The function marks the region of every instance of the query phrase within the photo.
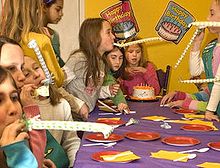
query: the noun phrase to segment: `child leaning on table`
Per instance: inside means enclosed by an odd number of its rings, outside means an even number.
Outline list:
[[[159,95],[160,89],[158,78],[153,64],[146,60],[144,53],[144,51],[143,44],[139,43],[140,44],[135,44],[125,47],[126,66],[126,70],[128,74],[128,79],[124,80],[123,81],[122,79],[120,84],[123,91],[125,95],[131,96],[133,92],[133,87],[135,86],[148,85],[154,88],[155,90],[155,95]],[[133,37],[126,42],[130,42],[138,40],[141,38]]]
[[[8,71],[1,66],[0,67],[0,122],[0,148],[1,146],[0,155],[0,160],[1,164],[0,164],[2,168],[7,167],[17,167],[28,168],[31,166],[34,168],[38,168],[38,164],[34,156],[28,146],[28,140],[29,136],[27,132],[24,131],[26,126],[24,121],[22,121],[22,107],[20,102],[18,90],[14,81],[9,71]],[[3,151],[6,158],[6,164],[2,157],[3,153],[1,152]]]
[[[207,45],[202,53],[202,57],[200,57],[200,50],[202,42],[204,38],[205,31],[204,31],[197,35],[197,37],[195,38],[193,47],[190,56],[190,72],[192,76],[197,76],[201,74],[203,72],[205,72],[207,80],[209,78],[216,78],[214,77],[220,78],[220,65],[219,67],[220,61],[220,27],[208,27],[208,30],[212,33],[214,33],[218,35],[218,39],[215,40],[211,42]],[[220,110],[220,82],[218,81],[213,83],[208,83],[208,87],[210,94],[205,114],[205,118],[209,120],[218,120],[219,122]],[[220,0],[212,0],[212,1],[210,9],[210,13],[207,19],[209,21],[211,21],[220,22]]]
[[[57,90],[56,86],[54,85],[50,85],[49,88],[49,97],[44,97],[39,95],[37,100],[36,101],[40,109],[40,112],[42,120],[68,121],[73,121],[71,113],[71,111],[69,103],[64,99],[62,97]],[[68,157],[70,162],[68,167],[72,167],[75,159],[76,153],[78,150],[80,144],[80,140],[77,135],[75,131],[50,130],[49,131],[59,144],[62,146]],[[42,81],[46,79],[45,75],[42,69],[39,65],[37,61],[36,62],[33,58],[26,56],[25,55],[24,62],[23,72],[25,76],[25,80],[24,83],[27,84],[33,84],[38,88],[43,85]],[[56,165],[60,161],[54,160],[53,160]],[[62,165],[65,166],[64,162]],[[57,167],[59,167],[58,164]]]
[[[130,110],[124,97],[123,93],[120,88],[119,89],[116,87],[121,87],[120,86],[119,84],[115,84],[117,83],[117,79],[121,77],[122,78],[124,74],[125,66],[125,61],[124,52],[123,48],[119,48],[115,46],[114,46],[113,50],[109,51],[111,52],[106,52],[104,56],[103,57],[104,61],[106,64],[107,65],[106,70],[106,75],[104,79],[103,86],[102,85],[100,96],[102,93],[103,92],[107,92],[109,97],[112,99],[114,104],[117,105],[118,110],[121,111],[126,110],[128,113]],[[108,93],[108,89],[109,89],[110,93]],[[103,89],[107,87],[107,89]]]
[[[202,42],[204,37],[205,31],[203,31],[199,34],[197,36],[194,41],[192,49],[190,55],[190,72],[192,76],[198,76],[204,71],[207,79],[210,78],[220,77],[220,49],[219,44],[220,36],[220,27],[208,27],[209,31],[212,33],[218,34],[218,39],[212,41],[207,45],[202,53],[202,57],[200,57],[200,50]],[[219,100],[220,102],[220,85],[219,81],[212,83],[208,83],[208,87],[202,91],[195,94],[194,93],[194,97],[199,101],[191,100],[180,100],[171,103],[172,106],[176,105],[186,107],[184,104],[188,105],[190,108],[194,106],[189,104],[194,101],[194,105],[200,106],[202,105],[203,107],[201,111],[205,111],[205,118],[209,120],[215,120],[219,121],[220,111]],[[211,4],[210,13],[209,18],[208,16],[208,21],[220,21],[220,0],[213,0]],[[186,93],[176,92],[172,92],[165,96],[162,100],[161,104],[164,104],[174,98],[177,97],[176,99],[184,98],[188,97]],[[217,115],[214,114],[217,113]]]

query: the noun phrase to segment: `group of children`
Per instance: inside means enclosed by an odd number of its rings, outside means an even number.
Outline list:
[[[146,60],[143,44],[135,44],[122,48],[117,47],[112,44],[116,41],[110,24],[107,20],[100,18],[90,18],[85,20],[80,27],[79,36],[79,49],[71,53],[69,59],[64,63],[60,54],[58,33],[49,27],[48,23],[57,24],[63,15],[63,0],[5,0],[3,10],[4,11],[1,22],[0,53],[0,135],[0,145],[2,150],[0,152],[0,167],[7,167],[16,166],[30,167],[30,162],[33,167],[73,167],[75,156],[80,144],[80,140],[75,132],[43,130],[34,130],[25,132],[25,120],[40,115],[42,120],[49,120],[72,121],[76,114],[83,120],[87,119],[90,112],[94,110],[96,103],[99,98],[111,98],[119,111],[124,111],[128,114],[130,110],[123,94],[132,95],[133,87],[139,85],[148,85],[154,87],[156,96],[160,93],[160,88],[156,72],[156,69],[152,63]],[[210,84],[200,92],[192,95],[182,92],[172,92],[165,95],[161,101],[161,104],[169,103],[171,107],[175,106],[187,108],[199,109],[206,112],[206,119],[212,119],[219,120],[217,115],[212,112],[218,112],[218,104],[220,99],[219,92],[219,82],[215,82],[214,84]],[[208,78],[218,76],[220,72],[219,66],[218,49],[218,40],[213,42],[212,47],[208,47],[206,52],[203,52],[203,61],[200,60],[199,53],[200,46],[205,32],[201,32],[194,41],[194,46],[191,53],[191,71],[192,75],[198,75],[204,70]],[[28,47],[28,42],[33,39],[36,40],[41,51],[45,62],[50,72],[54,78],[54,83],[49,85],[49,97],[39,96],[37,98],[33,96],[34,90],[42,86],[43,82],[46,78],[45,74],[34,51]],[[209,21],[220,21],[220,5],[218,0],[213,0]],[[214,28],[210,27],[209,30],[214,33],[220,34],[220,28]],[[11,149],[16,149],[18,148],[23,150],[16,150],[12,157]],[[137,40],[140,38],[132,37],[127,42]],[[25,138],[30,142],[28,146]],[[21,114],[25,113],[25,117]]]

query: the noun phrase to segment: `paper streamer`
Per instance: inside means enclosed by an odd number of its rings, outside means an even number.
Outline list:
[[[36,54],[42,68],[44,72],[47,79],[47,80],[44,81],[49,84],[55,83],[54,82],[50,73],[45,62],[40,50],[36,41],[37,40],[32,39],[34,40],[32,40],[28,43],[28,47],[33,49],[35,53]]]
[[[181,62],[184,57],[191,46],[194,40],[198,33],[199,34],[202,28],[203,30],[206,27],[220,27],[220,22],[212,22],[204,21],[202,22],[193,22],[188,25],[188,27],[191,27],[193,24],[193,26],[197,26],[198,28],[195,32],[190,40],[190,41],[187,45],[180,57],[177,61],[177,62],[174,67],[176,69]]]
[[[188,80],[180,80],[181,83],[207,83],[216,82],[220,81],[220,79],[218,78],[214,78],[210,79],[202,79]]]
[[[29,131],[33,129],[40,130],[44,129],[53,130],[61,130],[74,131],[78,131],[97,132],[102,132],[102,133],[104,136],[104,138],[108,138],[111,133],[113,132],[114,128],[111,126],[106,124],[100,123],[85,122],[69,121],[44,121],[34,118],[27,120],[27,124],[26,124]]]
[[[158,41],[164,41],[164,39],[160,37],[154,37],[150,38],[147,38],[134,41],[125,43],[114,43],[114,45],[120,47],[124,47],[132,45],[146,42],[156,41],[160,40]]]

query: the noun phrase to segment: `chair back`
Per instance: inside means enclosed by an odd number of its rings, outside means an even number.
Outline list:
[[[165,72],[161,69],[156,70],[157,75],[159,82],[161,90],[161,95],[164,96],[167,92],[167,90],[169,82],[169,77],[171,66],[169,65],[166,66],[166,70]]]

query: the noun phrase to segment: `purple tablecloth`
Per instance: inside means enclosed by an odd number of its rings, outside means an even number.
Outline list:
[[[150,156],[150,152],[156,152],[160,150],[180,151],[197,148],[198,149],[202,148],[207,147],[208,142],[214,141],[220,141],[220,131],[202,132],[198,132],[186,131],[179,129],[184,124],[168,123],[173,127],[170,129],[164,129],[159,126],[163,123],[159,122],[144,120],[140,120],[140,123],[138,124],[125,127],[125,126],[120,127],[114,130],[114,133],[123,135],[127,132],[134,131],[156,132],[160,133],[162,138],[169,136],[190,136],[198,139],[202,142],[196,146],[186,147],[180,147],[172,146],[162,143],[161,139],[153,141],[138,141],[130,140],[126,138],[118,143],[112,148],[105,148],[101,146],[83,147],[82,145],[86,143],[92,143],[84,139],[87,133],[85,133],[79,151],[78,151],[74,167],[77,168],[126,168],[141,168],[145,167],[156,168],[173,168],[182,167],[186,168],[197,167],[196,165],[206,162],[220,162],[220,152],[211,149],[205,153],[198,153],[196,158],[185,163],[183,162],[175,162],[168,160],[152,158]],[[124,115],[119,116],[124,120],[127,121],[132,117],[138,119],[145,116],[160,115],[168,117],[171,119],[180,119],[182,115],[174,113],[171,109],[167,108],[163,108],[159,107],[159,102],[129,102],[130,109],[136,111],[136,114]],[[116,150],[123,151],[130,150],[141,157],[141,159],[130,163],[110,163],[98,162],[91,159],[91,155],[96,152],[105,151],[108,150]],[[96,121],[97,118],[102,117],[109,117],[111,116],[99,116],[98,113],[103,112],[96,109],[90,114],[89,121]],[[220,124],[214,121],[215,126],[220,129]],[[111,117],[119,117],[114,115]]]

